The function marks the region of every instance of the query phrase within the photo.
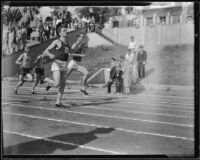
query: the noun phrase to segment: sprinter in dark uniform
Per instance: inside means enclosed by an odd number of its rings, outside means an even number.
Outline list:
[[[78,37],[77,41],[73,44],[71,49],[72,49],[73,54],[71,54],[69,55],[73,55],[73,59],[69,62],[68,67],[67,77],[70,76],[70,75],[73,71],[77,71],[83,74],[83,82],[84,86],[82,90],[81,88],[80,91],[87,95],[88,95],[87,90],[86,92],[87,86],[87,81],[89,77],[89,73],[87,69],[83,66],[79,65],[81,64],[82,57],[86,56],[81,53],[86,51],[84,50],[88,48],[86,43],[85,42],[85,35],[84,33],[80,33],[78,36]]]
[[[35,77],[36,79],[33,85],[31,92],[33,94],[35,94],[34,90],[38,83],[40,82],[41,85],[42,83],[43,85],[45,76],[44,71],[44,65],[46,62],[44,57],[42,54],[38,56],[35,61],[32,67],[33,68],[35,68]]]
[[[16,64],[19,64],[20,66],[20,71],[18,72],[19,78],[19,83],[18,83],[16,88],[15,90],[15,94],[18,94],[18,88],[24,84],[24,82],[28,81],[32,81],[33,79],[31,72],[30,66],[31,64],[31,59],[29,49],[27,46],[24,51],[25,51],[24,53],[20,55],[18,59],[16,60]]]
[[[70,47],[67,41],[67,29],[65,25],[63,24],[61,24],[58,28],[60,38],[53,41],[49,47],[45,50],[43,55],[46,56],[48,56],[53,62],[51,68],[52,73],[53,71],[53,80],[49,79],[50,78],[45,78],[45,81],[49,82],[49,84],[46,89],[47,90],[52,86],[58,88],[58,94],[55,106],[57,107],[61,107],[62,105],[60,102],[63,95],[66,82],[66,76],[67,66],[68,56],[70,49]]]

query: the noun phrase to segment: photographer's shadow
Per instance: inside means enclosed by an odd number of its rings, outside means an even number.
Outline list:
[[[95,134],[107,134],[115,130],[114,128],[96,128],[96,129],[86,133],[69,133],[55,136],[51,137],[47,137],[43,139],[40,139],[27,142],[4,148],[4,155],[8,155],[31,154],[52,154],[57,150],[61,150],[65,151],[72,150],[77,148],[81,145],[84,145],[88,143],[97,139],[98,139],[98,136]]]

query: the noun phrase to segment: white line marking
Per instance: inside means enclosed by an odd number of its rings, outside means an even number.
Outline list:
[[[132,104],[147,105],[160,106],[158,107],[162,106],[168,108],[179,108],[184,109],[182,108],[190,110],[194,110],[194,108],[190,107],[177,106],[173,106],[164,104],[157,104],[145,103],[141,102],[143,103],[138,102],[140,103],[136,102],[132,101],[134,102],[124,102],[123,100],[123,103]],[[31,95],[21,95],[19,96],[24,97],[36,99],[37,98],[42,96],[40,95],[33,95],[35,96]],[[68,97],[70,99],[68,100],[80,98],[81,97],[75,97],[72,96]],[[47,95],[45,96],[51,97],[55,97],[55,95]],[[20,95],[11,95],[16,97]],[[82,100],[86,100],[88,99],[84,99]],[[120,103],[120,101],[117,102]]]
[[[183,100],[189,100],[194,101],[194,97],[190,97],[176,96],[159,95],[151,95],[147,94],[144,94],[140,95],[131,95],[137,98],[141,97],[142,98],[152,97],[157,98],[161,98],[161,96],[164,98],[172,98],[172,100],[177,100],[179,98]],[[45,88],[41,88],[37,87],[37,90],[40,90],[45,91]],[[24,88],[31,89],[32,87],[25,86],[21,87]],[[79,90],[71,89],[69,90],[71,91],[75,91],[80,92]],[[8,87],[13,88],[17,86],[13,86],[11,85],[9,86],[5,86]],[[52,91],[58,91],[54,88],[51,88]],[[123,96],[117,96],[120,97],[125,97]],[[103,92],[98,92],[101,93]]]
[[[81,109],[88,108],[90,108],[100,110],[105,110],[116,111],[128,113],[137,113],[142,114],[153,115],[157,115],[169,117],[176,117],[180,118],[195,119],[187,116],[182,116],[170,114],[164,114],[156,113],[146,112],[130,111],[118,109],[114,108],[116,109],[112,109],[103,107],[95,107],[89,106],[85,106]],[[3,105],[10,104],[14,104],[19,103],[21,102],[11,102],[9,103],[3,103]],[[21,100],[23,99],[18,99],[14,98],[16,99],[11,98],[6,98],[8,99],[17,100]]]
[[[151,107],[145,107],[141,106],[143,107],[131,106],[125,106],[127,109],[127,107],[130,108],[141,108],[149,110],[154,110],[159,111],[157,110],[166,111],[179,112],[186,113],[190,113],[194,114],[194,111],[190,111],[186,110],[185,111],[181,110],[180,112],[180,110],[168,109],[153,108]],[[4,97],[4,101],[6,99],[18,100],[22,100],[24,99],[19,99],[6,97],[5,99]],[[115,106],[121,106],[121,104],[116,103]],[[20,103],[18,102],[9,102],[12,103]],[[95,106],[94,104],[93,106]],[[86,107],[85,105],[84,107]]]
[[[80,125],[95,127],[104,128],[111,128],[111,127],[103,125],[90,124],[78,122],[69,121],[65,120],[57,119],[48,118],[36,116],[28,115],[21,114],[8,112],[4,112],[2,113],[13,115],[26,117],[30,118],[41,119],[51,121],[61,122],[73,124]],[[141,131],[129,130],[121,128],[114,128],[115,130],[119,130],[119,131],[131,133],[138,134],[142,134],[156,136],[163,137],[172,138],[185,140],[189,140],[194,141],[194,139],[193,138],[181,137],[172,135],[158,134],[159,133],[145,132]]]
[[[90,146],[86,145],[81,145],[73,143],[66,142],[58,140],[54,140],[49,138],[45,138],[37,136],[27,134],[10,131],[6,130],[2,132],[13,134],[22,136],[30,138],[42,140],[50,142],[62,144],[66,145],[70,145],[78,147],[85,149],[97,151],[102,152],[113,154],[124,154],[126,153],[115,152],[117,151],[107,150],[103,149]]]
[[[49,110],[58,111],[70,113],[85,115],[94,116],[102,117],[111,118],[126,120],[138,121],[150,123],[154,123],[168,125],[180,126],[185,127],[189,127],[193,128],[195,126],[191,125],[179,124],[175,123],[171,123],[158,121],[146,120],[142,119],[130,118],[118,116],[114,116],[99,114],[92,113],[88,113],[73,111],[64,110],[56,109],[48,108],[40,107],[32,106],[17,104],[10,104],[12,107],[12,105],[16,107],[17,106],[31,108],[35,108],[45,110]]]

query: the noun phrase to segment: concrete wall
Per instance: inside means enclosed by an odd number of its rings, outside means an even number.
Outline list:
[[[190,44],[194,44],[194,24],[192,23],[186,23],[182,24],[178,23],[179,24],[157,25],[153,27],[145,26],[139,28],[131,27],[123,28],[105,29],[101,32],[116,42],[120,43],[119,44],[127,46],[131,36],[133,35],[138,43],[143,44],[147,47],[154,47],[168,45],[179,45]]]
[[[8,56],[2,58],[2,77],[7,76],[11,76],[16,75],[19,70],[19,68],[20,66],[16,64],[15,63],[16,60],[22,52],[18,52],[12,55]],[[30,47],[31,56],[32,58],[31,62],[33,65],[33,63],[38,55],[42,53],[42,51],[48,47],[52,42],[52,41],[56,39],[57,38],[53,38],[53,39],[48,40],[44,42],[41,44],[37,44]],[[78,32],[79,33],[84,32],[85,34],[85,28],[80,28],[80,29],[72,31],[68,33],[68,41],[71,46],[76,40]],[[51,63],[47,63],[49,64],[45,65],[46,71],[45,69],[46,74],[49,74],[50,72],[50,67]]]

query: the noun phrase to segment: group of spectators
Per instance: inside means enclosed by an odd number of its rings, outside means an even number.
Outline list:
[[[134,42],[134,38],[135,37],[131,36],[131,40],[129,43],[127,53],[123,56],[120,57],[120,60],[116,60],[115,58],[111,58],[111,67],[109,81],[104,85],[108,87],[108,93],[111,93],[111,87],[114,82],[116,83],[116,93],[119,93],[130,94],[130,88],[134,85],[139,81],[144,78],[145,78],[145,66],[147,59],[147,53],[145,50],[143,45],[138,45],[135,40]]]
[[[78,29],[84,27],[86,27],[87,32],[99,32],[101,29],[101,25],[97,24],[94,16],[86,17],[82,16],[78,16],[75,18],[71,18],[70,13],[68,12],[63,11],[62,14],[56,15],[52,15],[52,17],[50,17],[46,18],[44,22],[40,19],[35,28],[30,27],[30,24],[21,23],[23,24],[21,25],[16,24],[9,27],[3,27],[3,42],[2,46],[3,56],[6,55],[10,55],[18,51],[23,51],[27,43],[28,42],[26,41],[31,39],[31,33],[34,31],[38,32],[38,39],[41,43],[45,41],[50,39],[52,37],[59,36],[57,29],[60,24],[66,24],[67,28]]]
[[[8,55],[10,55],[14,53],[15,52],[19,51],[23,51],[26,45],[28,39],[29,41],[31,34],[33,30],[30,26],[31,25],[25,25],[25,23],[20,24],[22,25],[16,24],[15,24],[8,26],[4,26],[3,29],[2,50],[2,52],[3,56]]]

